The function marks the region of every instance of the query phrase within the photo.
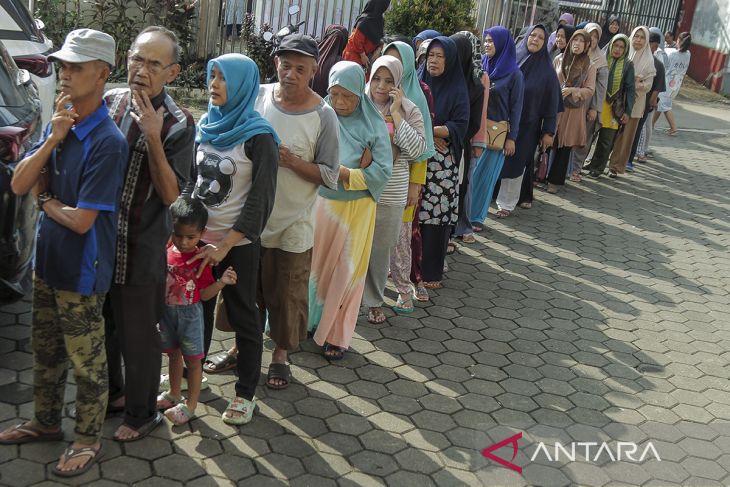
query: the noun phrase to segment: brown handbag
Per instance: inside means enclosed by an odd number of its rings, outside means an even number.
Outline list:
[[[214,325],[216,329],[221,331],[228,332],[232,332],[234,331],[229,322],[222,291],[220,292],[217,297],[215,309]]]
[[[503,150],[506,139],[509,132],[510,126],[509,122],[505,121],[494,121],[487,119],[486,122],[486,145],[489,150]]]

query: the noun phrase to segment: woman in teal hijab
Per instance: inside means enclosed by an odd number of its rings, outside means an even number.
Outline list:
[[[200,260],[201,265],[214,264],[218,276],[230,266],[239,275],[236,284],[225,286],[222,291],[227,315],[236,336],[236,344],[241,353],[237,363],[238,379],[235,386],[236,396],[228,405],[222,416],[223,421],[232,424],[243,424],[251,421],[255,405],[254,395],[259,376],[263,344],[256,304],[257,273],[250,271],[258,269],[260,249],[260,234],[266,225],[274,203],[278,163],[278,138],[272,126],[253,109],[259,89],[259,71],[254,61],[244,55],[232,53],[215,58],[208,63],[208,89],[210,96],[208,112],[199,122],[196,139],[198,146],[195,160],[196,178],[193,196],[202,201],[208,211],[208,221],[201,239],[208,244],[193,257]],[[188,385],[194,380],[188,375]]]
[[[364,72],[358,64],[348,61],[340,61],[330,70],[328,95],[325,99],[337,113],[340,124],[339,142],[340,152],[340,178],[337,191],[321,187],[316,210],[316,220],[309,289],[309,328],[315,330],[314,341],[324,348],[325,357],[331,360],[341,360],[351,341],[359,312],[373,239],[377,202],[391,174],[393,157],[388,130],[383,119],[370,98],[366,96]]]

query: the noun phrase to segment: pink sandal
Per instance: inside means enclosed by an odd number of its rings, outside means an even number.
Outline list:
[[[163,414],[175,425],[181,425],[186,424],[195,417],[194,413],[190,411],[188,407],[184,403],[180,403],[175,406],[166,410]]]

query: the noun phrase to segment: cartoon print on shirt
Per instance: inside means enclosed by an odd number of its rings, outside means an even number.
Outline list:
[[[199,151],[197,157],[198,179],[194,196],[200,199],[209,207],[217,207],[227,200],[231,192],[233,183],[233,177],[236,171],[236,166],[233,160],[228,157],[222,157],[218,154]]]

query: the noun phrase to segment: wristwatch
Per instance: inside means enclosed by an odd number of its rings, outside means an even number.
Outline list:
[[[48,201],[54,198],[53,194],[48,191],[47,191],[40,193],[37,198],[37,205],[39,209],[39,210],[43,210],[43,205]]]

